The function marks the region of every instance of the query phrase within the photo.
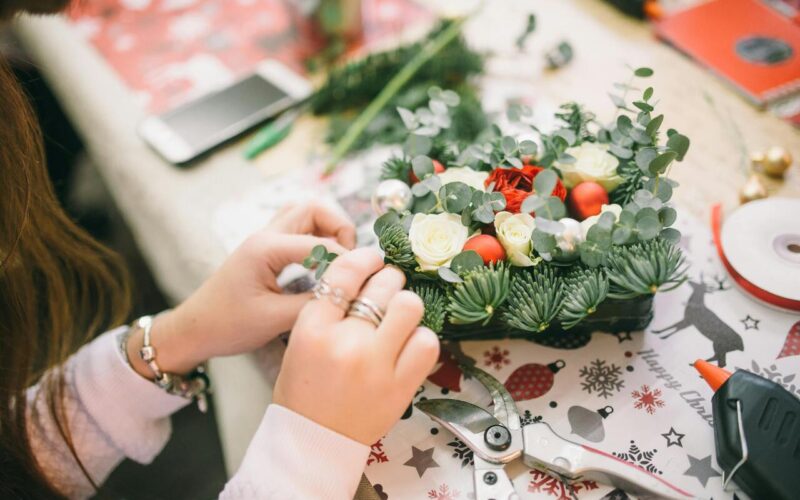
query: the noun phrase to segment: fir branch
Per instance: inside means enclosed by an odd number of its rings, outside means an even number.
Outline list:
[[[327,163],[324,173],[329,174],[336,168],[338,163],[358,139],[362,132],[381,110],[409,81],[420,68],[460,34],[462,25],[467,18],[460,18],[450,22],[444,30],[426,44],[391,79],[375,98],[359,115],[341,139],[333,148],[330,159]]]
[[[394,223],[384,229],[381,233],[379,239],[379,244],[385,255],[385,262],[394,264],[407,271],[413,271],[417,264],[409,239],[404,227],[398,223]]]
[[[561,306],[564,293],[562,281],[557,278],[555,271],[551,266],[543,264],[536,267],[531,271],[524,270],[513,277],[506,310],[503,314],[503,320],[508,326],[521,330],[533,332],[541,332],[547,329],[558,313]]]
[[[510,279],[508,267],[501,263],[496,268],[493,264],[488,267],[479,268],[466,274],[462,283],[456,284],[450,296],[450,300],[447,309],[450,314],[450,322],[454,324],[470,324],[480,322],[484,325],[488,323],[506,299],[509,292]]]
[[[608,293],[609,287],[608,279],[602,270],[596,269],[575,267],[564,279],[564,298],[561,310],[557,316],[563,329],[571,329],[589,315],[595,312],[597,308],[605,299]]]
[[[673,289],[682,284],[686,279],[685,259],[680,249],[671,243],[660,238],[650,240],[627,246],[616,246],[608,256],[607,273],[611,287],[607,297],[624,299],[631,298],[641,295],[655,294],[658,290],[665,291]]]
[[[588,131],[588,125],[595,122],[596,116],[594,113],[585,110],[582,106],[575,102],[568,102],[560,106],[560,112],[555,114],[555,117],[559,119],[564,123],[565,127],[574,133],[578,143],[588,139],[594,140],[594,136]]]
[[[422,324],[436,333],[440,333],[443,329],[446,314],[447,298],[441,287],[433,283],[419,282],[410,286],[409,289],[420,297],[424,304],[425,309]]]
[[[611,202],[624,207],[632,201],[636,191],[643,188],[644,184],[644,174],[634,161],[625,161],[620,163],[617,169],[617,174],[625,181],[610,193]]]
[[[408,183],[412,167],[410,160],[407,157],[393,156],[383,163],[380,178],[382,180],[386,180],[393,179]]]

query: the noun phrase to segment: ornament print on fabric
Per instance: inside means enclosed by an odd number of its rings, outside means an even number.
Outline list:
[[[727,352],[740,351],[744,348],[742,337],[704,304],[704,296],[712,291],[704,281],[701,273],[698,283],[689,279],[688,283],[692,289],[692,293],[685,307],[683,318],[677,322],[667,327],[652,331],[652,333],[659,335],[661,339],[665,340],[675,334],[691,326],[695,327],[700,334],[712,342],[713,354],[707,361],[716,361],[719,367],[725,367]]]
[[[415,468],[420,478],[428,469],[439,467],[439,464],[434,460],[433,455],[435,448],[432,447],[425,450],[421,450],[414,446],[412,446],[412,458],[405,462],[404,465]]]
[[[568,484],[559,478],[540,471],[536,469],[530,470],[531,479],[527,490],[532,493],[542,493],[560,500],[572,500],[578,492],[593,490],[598,488],[597,482],[591,481],[580,481]]]
[[[665,438],[667,442],[667,446],[668,448],[674,445],[679,447],[683,447],[682,440],[685,436],[685,434],[678,433],[673,427],[670,427],[669,431],[660,435]]]
[[[406,420],[410,418],[413,414],[414,408],[414,398],[407,408],[401,417],[401,420]],[[417,390],[414,397],[415,398],[425,391],[425,386],[420,386]],[[419,399],[424,399],[423,397]]]
[[[372,486],[380,500],[388,500],[389,497],[387,493],[384,492],[384,486],[380,484],[376,484]]]
[[[621,368],[613,364],[606,364],[606,360],[597,359],[579,370],[580,377],[584,380],[581,385],[582,389],[590,394],[597,393],[598,396],[605,398],[612,396],[614,392],[619,392],[624,385],[624,381],[620,379],[622,372]]]
[[[776,358],[777,359],[800,354],[800,321],[797,321],[790,329],[787,335],[782,348]]]
[[[662,398],[662,390],[655,388],[655,389],[645,384],[638,390],[632,391],[631,396],[635,399],[634,406],[637,409],[644,409],[649,414],[655,414],[657,408],[663,408],[665,404]]]
[[[494,367],[495,370],[500,370],[504,366],[508,365],[512,362],[509,357],[510,353],[506,348],[501,350],[499,346],[493,346],[493,348],[484,352],[484,365],[488,367]]]
[[[371,465],[374,463],[382,463],[390,461],[384,450],[384,446],[380,438],[376,443],[372,444],[370,448],[370,452],[369,456],[367,460],[367,466]]]
[[[462,441],[458,438],[455,438],[446,445],[453,448],[452,457],[459,460],[462,468],[463,467],[474,465],[474,452]]]
[[[596,443],[602,441],[605,437],[605,432],[603,420],[613,413],[613,408],[609,406],[593,411],[581,406],[576,405],[569,408],[567,415],[571,428],[571,432],[589,441]]]
[[[552,388],[554,381],[554,375],[560,370],[565,367],[565,362],[561,359],[547,365],[543,365],[536,363],[532,363],[524,365],[518,368],[509,376],[504,385],[516,402],[524,401],[540,397],[547,393]]]
[[[658,451],[657,449],[647,450],[640,449],[633,439],[631,440],[629,449],[625,452],[614,452],[612,453],[615,457],[628,462],[654,474],[662,475],[663,473],[653,462],[653,460]]]
[[[433,372],[426,379],[440,387],[456,392],[461,392],[461,380],[463,373],[460,366],[476,366],[476,360],[466,355],[458,342],[442,343],[438,363]]]
[[[743,324],[746,330],[759,330],[759,325],[760,321],[752,317],[748,314],[744,319],[740,320]]]
[[[615,489],[610,492],[604,496],[603,496],[601,500],[629,500],[630,498],[626,492],[620,489]]]
[[[722,475],[714,469],[711,464],[711,455],[705,457],[701,459],[696,458],[690,455],[687,455],[690,465],[684,474],[685,475],[695,477],[706,488],[708,481],[711,477],[718,477]]]
[[[441,484],[438,488],[430,490],[427,497],[428,499],[437,500],[453,500],[462,498],[460,491],[456,489],[452,489],[446,484]]]

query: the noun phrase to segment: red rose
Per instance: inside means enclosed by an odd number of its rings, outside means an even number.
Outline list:
[[[506,210],[513,213],[519,213],[522,203],[529,195],[533,193],[533,183],[534,179],[538,173],[544,170],[544,168],[530,165],[524,165],[522,169],[512,168],[498,168],[494,169],[485,182],[486,187],[494,183],[494,192],[501,192],[504,196],[506,200]],[[566,199],[567,191],[559,178],[552,193],[553,196],[557,196],[563,201]]]

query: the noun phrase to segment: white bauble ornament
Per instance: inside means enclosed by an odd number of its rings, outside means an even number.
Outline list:
[[[385,214],[390,210],[403,211],[409,208],[413,199],[410,187],[405,183],[399,180],[393,179],[389,179],[380,182],[373,193],[371,200],[373,211],[379,216]]]
[[[555,236],[558,250],[554,251],[554,258],[559,261],[569,261],[573,260],[579,256],[579,246],[583,241],[583,234],[580,222],[571,218],[563,218],[557,221],[565,227],[564,231]]]

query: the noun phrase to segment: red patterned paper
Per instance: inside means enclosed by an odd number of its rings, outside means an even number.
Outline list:
[[[186,100],[223,85],[253,70],[257,63],[268,58],[278,59],[298,71],[303,72],[303,61],[321,48],[321,40],[313,30],[313,25],[299,14],[291,2],[278,0],[87,0],[77,3],[69,15],[74,25],[85,38],[90,41],[126,84],[132,89],[145,107],[152,112],[164,111]],[[363,0],[364,42],[368,44],[378,38],[399,32],[410,20],[424,18],[426,10],[410,0]]]

